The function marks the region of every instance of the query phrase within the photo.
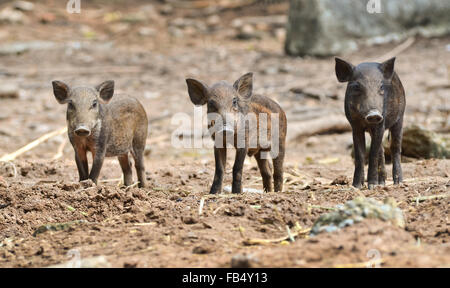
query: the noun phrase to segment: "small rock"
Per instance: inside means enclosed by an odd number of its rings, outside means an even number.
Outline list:
[[[78,259],[74,259],[70,261],[63,263],[55,265],[49,266],[46,268],[109,268],[112,266],[111,265],[105,257],[106,256],[96,256],[98,257],[94,257],[82,259],[76,260]]]
[[[372,219],[379,219],[383,221],[389,221],[401,228],[405,228],[405,223],[402,210],[399,209],[396,205],[395,200],[388,198],[382,203],[370,198],[359,197],[355,199],[347,202],[343,205],[336,205],[336,211],[335,211],[321,215],[316,221],[311,230],[311,235],[316,235],[322,232],[333,232],[345,227],[350,226],[367,218]]]
[[[410,158],[423,159],[429,159],[433,158],[438,159],[448,159],[450,156],[450,137],[445,134],[439,134],[416,125],[412,125],[404,128],[403,132],[402,149],[402,162],[406,161]],[[383,145],[385,152],[386,163],[391,162],[390,142],[387,136],[383,139]],[[365,155],[366,161],[368,161],[370,146],[370,138],[366,138],[366,151]],[[352,150],[351,155],[354,158],[353,144],[350,146]]]
[[[206,21],[206,23],[209,27],[210,26],[214,27],[219,25],[221,21],[221,18],[217,15],[213,15],[209,17],[208,17]]]
[[[77,221],[73,221],[64,223],[55,223],[51,224],[43,225],[37,228],[33,234],[34,238],[35,237],[40,234],[44,233],[48,231],[61,231],[66,230],[74,226],[75,225],[86,223],[86,221],[82,220],[75,220]]]
[[[334,181],[330,184],[333,185],[348,185],[350,183],[350,179],[346,176],[344,175],[342,175],[340,176],[333,180]]]
[[[160,92],[156,91],[145,91],[144,93],[144,97],[147,99],[156,99],[160,97],[161,96]]]
[[[268,75],[275,75],[279,73],[279,68],[275,66],[270,66],[268,67],[263,70],[262,71],[263,74]]]
[[[286,29],[284,28],[278,28],[274,30],[274,35],[277,40],[281,42],[284,42],[286,38]]]
[[[22,11],[27,12],[34,10],[34,4],[30,2],[26,1],[16,1],[13,3],[13,7],[14,9]]]
[[[174,8],[169,4],[165,4],[167,5],[163,5],[160,9],[160,13],[163,15],[169,15],[173,14]]]
[[[138,11],[140,12],[124,15],[121,19],[122,22],[133,23],[137,23],[142,22],[147,20],[147,16],[145,12],[143,11]]]
[[[239,254],[235,255],[234,255],[231,260],[231,268],[252,268],[258,261],[256,258],[251,255]]]
[[[416,125],[412,125],[404,128],[402,146],[402,155],[414,158],[423,158],[428,159],[433,158],[442,159],[446,159],[450,158],[450,138],[444,135],[440,135]],[[385,142],[385,155],[390,158],[390,148]]]
[[[230,216],[236,217],[240,216],[244,216],[245,214],[245,206],[241,205],[237,205],[239,206],[232,206],[225,209],[224,210],[225,215]]]
[[[48,50],[57,47],[56,43],[48,41],[29,41],[27,42],[17,42],[0,45],[0,55],[21,54],[30,51],[44,50]]]
[[[138,264],[137,262],[124,262],[123,267],[124,268],[136,268]]]
[[[193,232],[188,232],[186,236],[187,239],[198,239],[198,236]]]
[[[146,145],[144,152],[144,156],[149,156],[151,154],[152,150],[151,146],[150,145]]]
[[[313,147],[321,143],[321,141],[318,137],[314,136],[310,136],[312,137],[308,137],[305,143],[307,147]]]
[[[157,33],[158,32],[154,29],[150,27],[142,27],[138,30],[138,34],[141,36],[146,37],[152,37],[156,35]]]
[[[52,13],[48,12],[49,13],[44,13],[39,15],[39,19],[42,24],[47,24],[52,22],[56,20],[56,15]]]
[[[208,254],[212,252],[212,248],[207,246],[198,246],[194,247],[194,248],[192,252],[195,254]]]
[[[182,216],[182,219],[181,219],[184,224],[189,224],[187,225],[195,224],[199,221],[198,220],[192,216],[188,215],[190,216]]]
[[[109,25],[109,29],[111,32],[116,34],[119,33],[129,30],[130,26],[130,24],[128,23],[117,23]]]
[[[173,37],[178,38],[182,38],[184,34],[182,30],[176,27],[172,26],[171,25],[168,29],[169,34]]]
[[[151,4],[147,4],[140,7],[140,10],[147,20],[150,20],[155,21],[160,19],[160,15],[159,14],[156,10],[154,6]]]
[[[6,23],[15,24],[25,24],[29,21],[25,14],[20,11],[13,9],[8,7],[0,11],[0,23],[2,22]]]
[[[0,99],[13,98],[19,98],[19,89],[17,85],[13,84],[5,84],[0,86]]]
[[[257,32],[255,30],[253,26],[249,24],[246,24],[239,28],[237,33],[236,38],[241,40],[260,39],[261,37],[261,35]]]

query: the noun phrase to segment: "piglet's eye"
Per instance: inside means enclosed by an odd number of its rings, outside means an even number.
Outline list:
[[[97,100],[95,100],[92,105],[92,108],[96,108],[97,106]]]
[[[357,92],[361,91],[362,89],[361,85],[358,83],[354,83],[350,84],[350,87],[349,87],[352,91]]]
[[[208,110],[211,111],[216,111],[217,109],[215,103],[211,101],[209,101],[207,105]]]
[[[238,102],[237,98],[233,98],[233,99],[232,103],[234,107],[237,107]]]

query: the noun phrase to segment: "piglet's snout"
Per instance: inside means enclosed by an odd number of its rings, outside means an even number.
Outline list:
[[[91,130],[86,126],[84,125],[80,125],[75,129],[74,133],[78,136],[82,137],[86,137],[90,135],[91,134]]]
[[[383,121],[383,117],[379,111],[375,110],[371,110],[366,116],[365,119],[368,124],[378,124],[382,122]]]
[[[221,145],[219,146],[224,147],[229,144],[232,145],[233,145],[234,141],[234,136],[235,132],[231,125],[227,125],[225,124],[219,128],[215,134],[216,140],[216,145]]]

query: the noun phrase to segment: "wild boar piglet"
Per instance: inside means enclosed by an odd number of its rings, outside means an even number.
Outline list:
[[[283,164],[285,153],[285,144],[287,124],[286,116],[282,108],[274,101],[262,95],[253,94],[253,73],[247,73],[241,77],[232,85],[222,81],[210,86],[198,80],[192,79],[187,79],[188,92],[191,100],[195,105],[207,105],[208,125],[211,135],[214,141],[215,167],[215,176],[210,190],[210,194],[221,193],[226,164],[227,146],[235,146],[236,154],[233,171],[232,193],[239,193],[243,192],[242,183],[242,174],[243,166],[246,155],[255,157],[262,177],[264,190],[268,192],[275,191],[282,191],[283,185]],[[273,159],[273,174],[269,159]]]
[[[114,81],[106,81],[94,88],[90,87],[72,87],[60,81],[52,81],[55,99],[61,104],[67,104],[67,117],[68,135],[75,152],[75,158],[79,174],[80,181],[90,179],[96,183],[105,157],[117,156],[124,175],[124,183],[127,187],[133,183],[132,176],[131,162],[129,158],[130,152],[134,159],[139,183],[139,187],[144,187],[146,182],[144,162],[144,152],[148,129],[148,122],[146,113],[140,102],[135,98],[124,95],[114,95]],[[92,153],[93,162],[89,173],[87,154],[88,151]]]
[[[401,155],[403,118],[405,109],[405,92],[399,77],[394,70],[395,57],[382,63],[363,63],[356,66],[336,57],[335,73],[340,82],[348,82],[345,98],[345,114],[352,127],[355,156],[355,166],[353,186],[360,188],[364,183],[365,139],[365,131],[369,132],[371,136],[371,143],[368,170],[368,186],[370,190],[376,185],[384,185],[386,177],[384,149],[382,143],[385,130],[389,128],[391,135],[391,142],[390,146],[393,165],[393,180],[396,185],[402,182]]]

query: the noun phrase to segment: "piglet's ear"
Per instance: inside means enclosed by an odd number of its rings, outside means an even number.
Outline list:
[[[350,81],[353,75],[354,66],[348,62],[339,58],[336,57],[335,60],[336,64],[335,67],[335,71],[337,78],[339,82],[346,82]]]
[[[96,89],[99,93],[100,98],[106,103],[110,101],[114,94],[114,81],[110,80],[108,81],[106,81],[97,86]]]
[[[208,100],[209,87],[205,84],[200,81],[194,79],[188,78],[186,81],[188,88],[188,93],[192,103],[195,105],[200,106],[205,104]]]
[[[248,99],[252,96],[253,88],[253,73],[250,72],[240,77],[233,85],[236,90],[239,94],[241,96]]]
[[[380,69],[382,72],[385,79],[391,79],[394,73],[394,67],[396,58],[394,57],[380,64]]]
[[[53,88],[53,92],[55,97],[58,102],[58,103],[63,104],[67,103],[69,98],[69,91],[70,89],[68,85],[63,82],[59,81],[53,81],[52,84]]]

